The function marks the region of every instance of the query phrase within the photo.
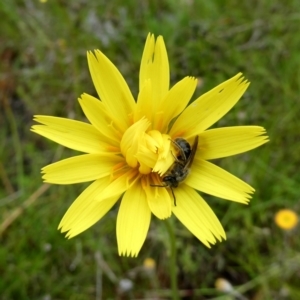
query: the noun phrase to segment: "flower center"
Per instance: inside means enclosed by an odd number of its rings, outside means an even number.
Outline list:
[[[133,168],[138,168],[141,174],[148,174],[152,172],[156,172],[162,175],[167,171],[174,161],[174,158],[171,151],[171,137],[156,130],[151,130],[147,131],[151,123],[146,118],[142,118],[137,122],[130,126],[125,132],[122,138],[120,147],[122,153],[125,158],[128,165]]]

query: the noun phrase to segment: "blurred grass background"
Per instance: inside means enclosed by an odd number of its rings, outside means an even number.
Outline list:
[[[225,1],[184,0],[146,1],[121,0],[105,1],[12,0],[0,3],[0,230],[1,235],[0,254],[0,299],[170,299],[169,246],[167,233],[162,223],[153,218],[147,239],[137,259],[118,257],[115,233],[117,206],[92,228],[75,238],[67,241],[57,230],[58,223],[71,203],[84,188],[83,184],[69,186],[43,185],[40,174],[41,167],[75,153],[30,132],[33,114],[44,114],[85,120],[76,99],[84,92],[95,95],[86,60],[86,50],[100,49],[113,61],[123,74],[135,96],[137,95],[139,64],[147,32],[164,35],[170,61],[171,85],[187,75],[198,77],[201,83],[196,92],[197,96],[241,71],[252,83],[242,99],[216,126],[261,125],[267,129],[271,142],[251,152],[217,161],[219,165],[250,183],[257,190],[249,207],[203,195],[221,221],[227,233],[227,241],[207,249],[180,224],[175,219],[178,255],[178,280],[182,299],[238,299],[233,296],[225,295],[215,289],[214,284],[217,278],[226,278],[248,299],[300,299],[300,264],[298,228],[284,233],[274,222],[274,215],[280,208],[290,208],[299,214],[300,116],[299,94],[300,86],[300,12],[299,1],[260,0],[246,1],[229,0]],[[127,292],[122,291],[119,283],[123,277],[133,282],[133,288]],[[146,258],[154,259],[156,267],[148,272],[143,263]]]

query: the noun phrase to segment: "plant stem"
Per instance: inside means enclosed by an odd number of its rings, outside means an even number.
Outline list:
[[[168,232],[170,244],[170,277],[171,281],[172,297],[173,300],[179,300],[178,289],[177,283],[176,256],[176,245],[173,227],[173,223],[172,225],[171,222],[170,218],[164,221]]]

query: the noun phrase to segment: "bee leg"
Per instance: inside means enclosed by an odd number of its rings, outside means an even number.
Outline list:
[[[171,191],[173,196],[174,202],[174,206],[176,206],[176,198],[172,187],[170,186]]]
[[[177,142],[171,139],[170,139],[173,144],[178,150],[180,153],[180,154],[184,161],[186,160],[186,156],[183,150]],[[175,159],[178,163],[178,159],[176,158]],[[171,154],[175,157],[173,154],[173,153]]]
[[[178,159],[173,153],[171,150],[171,153],[175,161],[179,164],[184,167],[184,164],[180,161]]]

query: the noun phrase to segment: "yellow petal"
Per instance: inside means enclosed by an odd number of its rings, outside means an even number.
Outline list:
[[[191,172],[185,181],[185,185],[186,184],[193,188],[203,192],[209,194],[225,199],[246,204],[251,200],[251,194],[255,191],[252,187],[243,181],[228,172],[217,166],[207,161],[195,158],[193,164],[191,168]]]
[[[212,210],[199,194],[193,189],[189,187],[182,183],[176,190],[176,194],[177,206],[173,206],[172,210],[175,215],[187,228],[193,234],[205,245],[210,248],[210,244],[215,244],[217,240],[222,241],[222,239],[226,239],[226,235],[222,226],[218,219]]]
[[[174,162],[174,157],[171,151],[170,150],[171,143],[171,139],[169,135],[158,133],[160,134],[160,138],[159,139],[157,138],[156,140],[158,143],[157,151],[159,155],[159,157],[152,171],[157,173],[161,175],[167,172],[167,171],[171,166]],[[151,132],[148,132],[149,136],[151,134],[154,138],[156,130]]]
[[[153,90],[153,95],[154,99],[159,99],[160,101],[164,98],[167,93],[169,89],[170,76],[168,56],[164,41],[162,36],[158,36],[155,46],[153,61],[153,67],[151,71],[151,79]]]
[[[112,119],[113,120],[112,116],[109,116],[104,107],[103,103],[98,99],[87,94],[82,94],[80,99],[78,100],[85,114],[88,119],[99,131],[108,140],[114,145],[118,145],[122,135],[114,126]]]
[[[66,237],[71,238],[79,234],[87,229],[93,225],[103,217],[111,208],[116,202],[119,199],[120,195],[115,196],[107,199],[101,202],[96,201],[95,199],[101,192],[109,182],[109,176],[95,181],[89,187],[84,190],[81,194],[73,203],[67,211],[64,216],[60,223],[58,228],[63,232],[69,231],[68,232]]]
[[[149,72],[149,68],[151,68],[152,64],[154,49],[155,43],[155,39],[153,34],[149,33],[146,40],[144,49],[141,61],[139,77],[139,88],[140,92],[142,90],[145,83],[150,77]]]
[[[114,155],[106,156],[95,154],[86,154],[84,155],[77,156],[62,160],[58,162],[51,164],[47,166],[42,169],[43,177],[44,181],[49,183],[64,184],[71,184],[90,181],[105,177],[106,176],[111,175],[115,166],[125,160],[118,156]]]
[[[196,135],[198,135],[208,128],[221,118],[236,104],[249,85],[240,72],[237,75],[219,85],[210,91],[201,96],[185,109],[175,122],[170,132],[170,136],[183,136],[187,139]]]
[[[153,172],[157,172],[160,175],[162,175],[166,173],[170,168],[173,165],[174,161],[174,157],[170,151],[169,153],[171,154],[166,157],[157,161],[156,165],[154,166],[152,170]]]
[[[123,174],[112,180],[110,182],[104,189],[101,194],[97,197],[97,201],[101,201],[104,199],[118,195],[123,193],[129,189],[139,178],[139,175],[138,170],[130,168],[123,170]]]
[[[162,101],[158,110],[163,112],[158,119],[155,128],[163,132],[167,132],[169,124],[171,120],[180,114],[184,110],[191,98],[195,90],[197,84],[197,80],[192,77],[186,77],[180,81],[170,89],[164,100]]]
[[[142,90],[146,80],[150,79],[152,86],[152,103],[153,111],[157,111],[158,106],[167,93],[169,89],[169,80],[170,75],[168,58],[166,48],[162,36],[158,37],[155,43],[153,34],[149,34],[146,41],[144,50],[141,62],[140,73],[140,90]]]
[[[120,208],[118,213],[117,222],[117,236],[119,255],[129,256],[136,257],[138,254],[146,238],[147,233],[149,228],[151,217],[151,212],[148,205],[145,193],[141,186],[140,181],[134,185],[125,193],[121,202]]]
[[[142,178],[142,186],[146,194],[147,201],[150,209],[153,214],[158,218],[163,220],[164,219],[169,218],[171,215],[171,207],[173,203],[171,201],[170,195],[165,187],[156,187],[150,186],[150,184],[154,184],[149,182],[149,176],[147,176]]]
[[[199,144],[197,154],[197,156],[207,160],[230,156],[245,152],[253,149],[267,142],[268,142],[268,138],[265,134],[266,132],[263,127],[255,126],[237,126],[235,127],[230,127],[208,130],[204,132],[199,135]]]
[[[139,142],[143,137],[144,134],[148,127],[149,127],[150,123],[147,119],[143,118],[142,118],[127,129],[123,136],[120,145],[122,154],[125,157],[127,164],[133,168],[137,167],[138,163],[138,161],[136,157],[138,150],[140,142]]]
[[[86,123],[68,119],[48,116],[36,115],[33,120],[40,123],[44,125],[32,125],[31,131],[41,135],[53,141],[71,149],[88,153],[99,153],[108,152],[108,144],[101,142],[102,135],[98,131],[98,130],[91,125]]]
[[[134,114],[134,122],[136,122],[143,118],[150,120],[148,121],[152,121],[152,87],[151,82],[150,80],[146,80],[142,88],[139,93],[136,108],[136,110]]]
[[[153,167],[151,169],[150,167],[150,172],[146,173],[142,173],[144,174],[148,174],[151,172],[157,161],[157,154],[152,152],[149,148],[141,144],[139,147],[139,149],[135,156],[139,162],[141,167],[149,166]]]
[[[95,55],[90,52],[87,53],[89,68],[93,82],[99,96],[110,115],[115,117],[114,121],[119,129],[120,129],[123,133],[130,124],[132,120],[132,114],[135,108],[135,101],[126,82],[121,74],[111,61],[100,51],[96,49]]]

